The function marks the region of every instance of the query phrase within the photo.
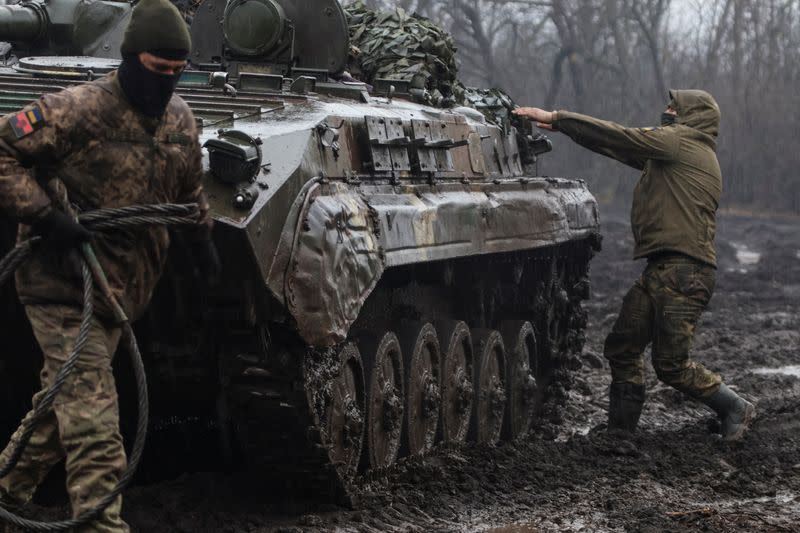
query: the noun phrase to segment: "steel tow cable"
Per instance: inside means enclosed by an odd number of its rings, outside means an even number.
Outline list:
[[[81,247],[82,256],[81,273],[83,284],[83,307],[80,327],[71,353],[57,374],[54,381],[22,424],[20,437],[9,444],[11,448],[8,461],[0,467],[0,478],[7,476],[16,465],[35,430],[36,426],[49,412],[57,395],[73,371],[87,342],[94,314],[93,298],[95,283],[111,305],[115,320],[120,326],[127,343],[135,377],[138,399],[138,413],[136,435],[127,466],[114,489],[91,510],[73,519],[53,522],[43,522],[23,518],[0,506],[0,519],[26,530],[47,532],[62,531],[85,524],[93,520],[117,499],[130,482],[140,462],[145,445],[149,415],[149,405],[146,375],[143,361],[133,330],[127,317],[112,293],[104,272],[90,244],[85,242]],[[160,204],[96,210],[77,216],[77,221],[90,231],[101,232],[123,228],[139,228],[156,225],[185,226],[197,225],[199,218],[199,208],[197,204]],[[4,284],[42,241],[42,237],[34,237],[19,244],[0,261],[0,287]],[[63,206],[69,212],[69,206]]]

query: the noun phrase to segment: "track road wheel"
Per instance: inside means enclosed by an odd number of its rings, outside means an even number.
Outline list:
[[[398,337],[393,333],[387,332],[376,342],[365,342],[360,351],[368,362],[367,413],[367,455],[367,465],[372,468],[381,468],[393,464],[397,458],[400,449],[404,410],[403,360]]]
[[[406,401],[405,412],[406,427],[404,443],[405,452],[412,456],[426,453],[432,449],[435,442],[438,425],[441,400],[440,372],[441,366],[440,347],[436,331],[433,325],[411,323],[400,334],[401,347],[404,358]]]
[[[473,331],[473,347],[476,364],[476,370],[475,383],[477,384],[475,405],[473,411],[473,436],[475,441],[480,444],[495,444],[500,440],[503,422],[506,401],[505,380],[505,351],[501,334],[495,330],[478,329]]]
[[[467,324],[461,321],[449,321],[437,324],[442,361],[442,381],[441,432],[443,442],[451,443],[460,443],[466,440],[468,433],[472,412],[474,393],[473,351],[471,335]]]
[[[526,434],[529,429],[537,395],[537,383],[531,368],[537,358],[537,348],[534,329],[530,322],[520,321],[512,321],[501,324],[501,330],[506,350],[506,368],[507,402],[504,432],[504,438],[512,440]]]
[[[364,420],[365,408],[364,379],[360,353],[354,344],[348,344],[340,351],[340,370],[332,385],[330,402],[325,412],[328,443],[331,447],[329,454],[332,462],[338,469],[342,479],[348,482],[353,480],[357,472],[362,449],[365,424]]]

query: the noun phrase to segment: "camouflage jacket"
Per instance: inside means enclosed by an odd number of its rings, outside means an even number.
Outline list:
[[[44,181],[56,177],[64,183],[71,202],[82,210],[162,203],[199,203],[203,213],[197,232],[206,235],[211,226],[206,198],[200,181],[202,170],[197,128],[192,112],[180,97],[174,95],[162,119],[150,119],[136,112],[127,101],[115,73],[96,81],[72,87],[57,93],[45,95],[23,110],[0,119],[0,211],[21,221],[20,240],[29,235],[31,229],[25,225],[52,206]],[[119,230],[95,236],[93,245],[113,291],[129,317],[134,319],[141,315],[163,270],[169,241],[169,231],[162,226],[141,229]],[[23,304],[44,303],[81,304],[81,282],[77,270],[65,256],[43,246],[17,271],[17,289]],[[108,318],[112,315],[103,297],[95,296],[97,311]]]
[[[705,91],[683,90],[672,90],[673,107],[678,111],[678,122],[670,126],[655,128],[629,128],[610,122],[566,111],[558,111],[553,124],[559,130],[580,144],[596,152],[616,159],[643,172],[635,189],[631,212],[631,220],[635,241],[634,258],[650,257],[661,252],[679,252],[716,267],[716,254],[714,244],[716,229],[716,215],[722,190],[722,175],[715,151],[720,119],[720,111],[714,99]]]

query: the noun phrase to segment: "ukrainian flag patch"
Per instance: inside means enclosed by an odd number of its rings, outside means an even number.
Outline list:
[[[17,138],[20,139],[30,134],[44,126],[45,122],[42,111],[38,105],[33,105],[30,109],[22,111],[14,115],[9,118],[9,123]]]

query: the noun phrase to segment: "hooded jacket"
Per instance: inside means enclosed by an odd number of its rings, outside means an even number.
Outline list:
[[[614,158],[643,172],[635,189],[631,213],[631,220],[635,243],[634,257],[638,259],[666,252],[678,252],[716,267],[716,254],[714,246],[716,227],[716,215],[722,190],[722,180],[720,168],[715,152],[720,120],[719,107],[711,95],[704,91],[694,90],[672,90],[670,105],[678,112],[677,122],[673,125],[655,128],[628,128],[615,123],[565,111],[557,111],[552,125],[583,146],[603,155]]]

